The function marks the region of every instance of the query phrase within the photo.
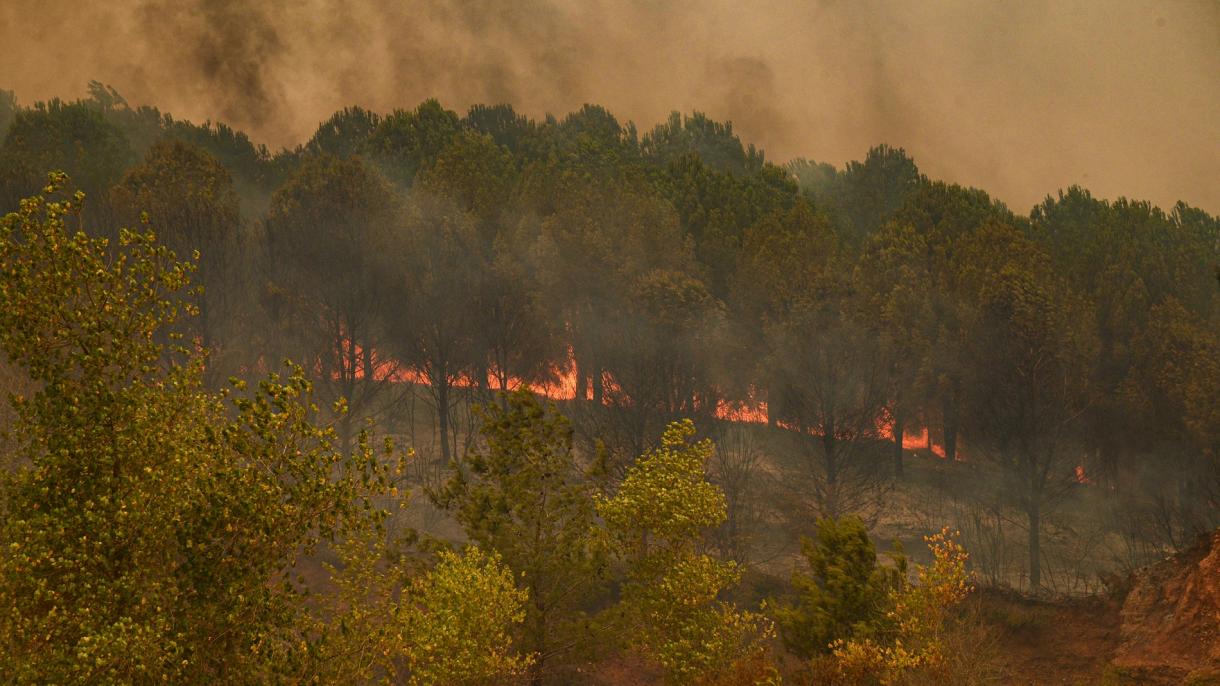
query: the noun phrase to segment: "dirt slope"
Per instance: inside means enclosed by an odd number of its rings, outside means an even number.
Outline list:
[[[1116,667],[1144,672],[1171,673],[1185,681],[1199,681],[1220,675],[1220,529],[1188,550],[1136,573],[1120,612],[1121,626],[1121,643],[1112,662]]]

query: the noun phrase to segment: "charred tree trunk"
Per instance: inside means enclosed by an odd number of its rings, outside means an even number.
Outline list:
[[[945,402],[943,410],[944,418],[944,442],[945,458],[950,461],[956,460],[956,455],[958,432],[958,421],[956,399],[951,397]]]
[[[1027,506],[1027,512],[1029,527],[1029,577],[1031,590],[1037,590],[1040,586],[1040,505],[1036,498],[1032,498]]]
[[[893,434],[893,463],[894,475],[899,478],[903,473],[903,447],[905,427],[903,417],[896,413],[892,432]]]
[[[437,412],[440,436],[441,455],[445,465],[450,465],[451,453],[449,433],[450,429],[449,404],[449,382],[446,376],[440,375],[436,381],[436,387]]]
[[[603,404],[604,390],[604,373],[600,366],[595,364],[591,375],[592,393],[592,397],[594,404],[599,406]]]
[[[573,370],[575,379],[574,400],[581,403],[587,399],[587,380],[585,367],[581,362],[581,357],[573,355]]]

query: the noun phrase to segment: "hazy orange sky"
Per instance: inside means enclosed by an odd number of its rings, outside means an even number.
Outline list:
[[[91,3],[63,0],[3,0],[0,11],[0,87],[15,90],[21,102],[82,95],[90,78],[111,84],[134,104],[153,104],[181,118],[223,120],[275,147],[303,142],[332,111],[355,103],[383,112],[434,96],[460,113],[473,102],[508,102],[529,115],[564,114],[587,102],[600,103],[645,131],[673,110],[701,110],[718,119],[730,119],[745,140],[759,144],[775,162],[801,156],[841,165],[880,141],[905,147],[930,176],[982,187],[1023,212],[1049,192],[1079,182],[1105,198],[1126,195],[1168,206],[1179,199],[1220,212],[1220,1],[1156,2],[1136,0],[978,2],[974,0],[811,0],[803,2],[550,0],[413,2],[394,0],[119,0]]]

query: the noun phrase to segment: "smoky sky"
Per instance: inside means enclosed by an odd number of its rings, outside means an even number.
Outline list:
[[[0,4],[0,87],[14,90],[21,102],[82,95],[90,78],[112,85],[133,104],[152,104],[183,119],[225,121],[275,148],[304,142],[324,117],[353,103],[384,112],[434,97],[461,113],[472,103],[508,102],[529,116],[562,115],[587,102],[599,103],[645,132],[674,109],[732,121],[738,133],[779,162],[799,156],[841,165],[879,142],[905,147],[930,176],[985,188],[1021,212],[1055,189],[1081,183],[1103,197],[1132,196],[1167,206],[1180,199],[1220,212],[1220,2],[1113,0],[907,1],[850,0],[762,1],[455,0],[424,2],[394,0],[6,0]]]

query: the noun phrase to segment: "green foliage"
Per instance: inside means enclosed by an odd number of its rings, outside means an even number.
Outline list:
[[[663,666],[668,684],[712,683],[733,673],[743,663],[755,660],[763,651],[771,626],[757,614],[742,611],[718,599],[721,593],[738,582],[740,573],[734,562],[721,562],[701,552],[703,535],[724,520],[726,506],[723,491],[706,480],[704,469],[714,450],[710,440],[692,442],[695,426],[688,420],[670,424],[658,448],[640,457],[612,497],[599,497],[597,507],[614,542],[614,548],[627,567],[627,578],[621,590],[620,619],[628,633],[628,641]],[[768,683],[774,676],[762,669],[753,683]]]
[[[104,200],[107,192],[134,159],[134,155],[123,132],[108,121],[102,111],[89,103],[66,103],[56,100],[49,103],[38,103],[33,109],[24,109],[17,112],[0,147],[0,166],[4,191],[1,199],[8,208],[16,208],[19,199],[36,192],[40,188],[48,170],[58,169],[66,171],[80,188],[97,201]]]
[[[368,137],[367,146],[370,158],[380,164],[388,177],[402,184],[411,185],[417,172],[431,162],[459,131],[460,122],[456,113],[445,109],[434,99],[429,99],[411,111],[397,110],[383,118]]]
[[[19,468],[4,481],[4,521],[0,534],[0,671],[18,683],[68,682],[137,683],[156,681],[274,683],[303,668],[300,644],[304,613],[300,591],[288,573],[301,554],[347,530],[369,522],[367,493],[381,478],[368,449],[347,456],[333,449],[333,433],[316,425],[309,384],[297,368],[289,378],[270,377],[250,396],[209,395],[200,386],[201,359],[174,331],[180,316],[194,311],[178,297],[193,266],[179,262],[149,234],[123,233],[118,249],[67,228],[77,217],[80,194],[70,200],[27,199],[20,212],[6,216],[0,236],[0,342],[7,357],[40,385],[30,398],[16,398]],[[65,178],[54,174],[46,195],[55,194]]]
[[[519,657],[509,654],[509,627],[523,620],[527,591],[515,588],[513,571],[499,562],[498,556],[485,554],[472,546],[461,555],[443,551],[436,567],[413,584],[407,595],[411,606],[404,632],[408,642],[407,660],[410,677],[407,682],[413,686],[484,684],[499,683],[524,671],[531,664],[533,656]]]
[[[19,112],[17,101],[15,95],[12,91],[4,90],[0,90],[0,141],[4,140],[9,128]]]
[[[794,571],[792,583],[797,595],[794,604],[775,604],[772,608],[785,646],[796,655],[807,658],[830,653],[835,641],[869,637],[884,632],[888,627],[885,613],[893,607],[888,594],[905,579],[906,559],[899,553],[893,567],[879,564],[873,544],[863,523],[857,517],[819,520],[817,540],[802,539],[802,548],[808,571]]]
[[[529,391],[521,390],[506,395],[504,405],[491,405],[480,408],[481,432],[487,447],[454,464],[452,478],[436,500],[453,512],[471,539],[495,552],[513,572],[521,588],[529,592],[520,644],[524,651],[536,656],[532,672],[539,678],[569,661],[583,625],[582,608],[600,585],[605,559],[594,531],[592,485],[574,460],[571,425],[554,407],[541,404]]]
[[[385,390],[378,382],[378,371],[395,368],[378,356],[384,327],[380,319],[389,285],[382,267],[384,250],[402,218],[402,205],[386,180],[358,158],[340,159],[319,154],[308,158],[273,195],[265,226],[265,261],[262,265],[266,288],[265,307],[280,329],[269,332],[264,346],[283,356],[304,360],[318,372],[318,389],[326,401],[345,400],[350,411],[341,418],[340,433],[345,444],[350,444],[354,433],[351,424],[366,418],[375,400]]]
[[[838,672],[852,683],[890,685],[903,683],[916,674],[935,677],[949,671],[945,653],[949,611],[963,600],[971,589],[966,568],[968,554],[946,529],[925,539],[933,557],[932,565],[916,565],[917,580],[912,584],[903,577],[888,591],[887,600],[890,607],[885,616],[890,627],[878,636],[862,635],[837,640],[833,646],[834,659]]]
[[[381,123],[381,116],[356,106],[343,109],[321,124],[311,139],[306,144],[304,149],[310,153],[328,155],[342,159],[363,153],[368,148],[368,140]]]
[[[203,347],[215,352],[223,331],[232,326],[238,312],[235,289],[230,286],[237,274],[236,255],[240,222],[238,200],[228,171],[211,155],[199,148],[180,141],[163,140],[150,147],[143,163],[128,171],[113,193],[116,206],[133,222],[137,218],[160,232],[160,240],[178,254],[194,254],[199,267],[193,281],[203,289],[198,298],[199,314],[192,327]],[[214,354],[208,366],[210,386],[220,378],[221,360]]]

